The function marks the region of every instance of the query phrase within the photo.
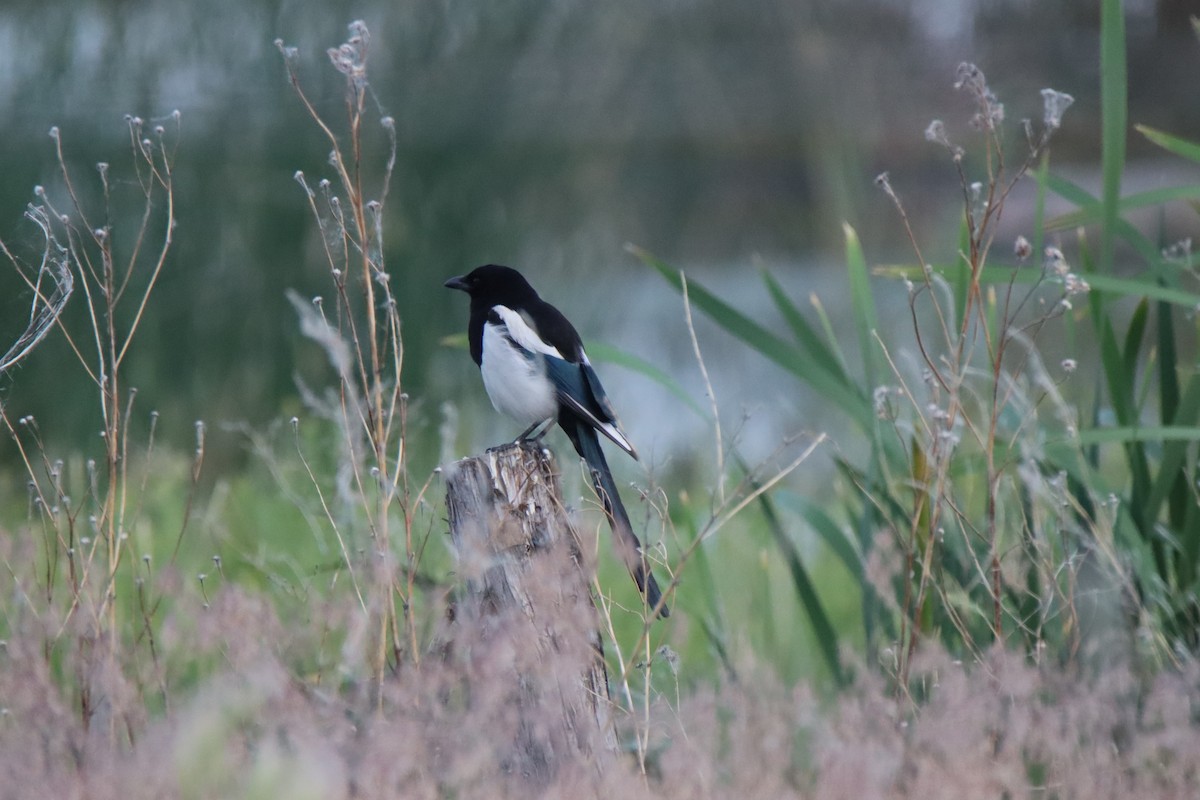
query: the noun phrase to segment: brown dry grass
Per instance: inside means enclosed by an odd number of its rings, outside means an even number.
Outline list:
[[[804,686],[787,689],[750,664],[743,673],[757,678],[687,692],[677,706],[660,700],[652,708],[646,774],[640,774],[635,756],[590,741],[590,756],[569,756],[554,735],[562,713],[554,690],[578,676],[581,652],[549,656],[532,645],[522,624],[491,623],[488,631],[447,623],[437,652],[385,680],[381,703],[370,689],[368,664],[317,671],[303,663],[316,631],[352,625],[359,611],[351,597],[316,604],[309,620],[282,621],[264,596],[230,586],[203,600],[197,591],[175,587],[177,603],[164,621],[154,660],[132,646],[108,660],[88,650],[106,646],[79,633],[54,637],[67,622],[66,610],[22,602],[23,577],[9,572],[1,582],[10,634],[0,656],[0,795],[7,798],[432,798],[436,797],[875,798],[1189,798],[1200,794],[1200,667],[1143,677],[1118,658],[1088,671],[1033,665],[1018,655],[996,650],[973,668],[928,655],[913,664],[923,701],[914,708],[869,671],[830,704]],[[613,707],[618,728],[630,739],[637,722]],[[79,692],[89,692],[92,715],[81,716]],[[22,563],[9,551],[7,564]]]

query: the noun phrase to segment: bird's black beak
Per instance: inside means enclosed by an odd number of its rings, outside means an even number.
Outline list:
[[[463,276],[458,276],[450,278],[443,285],[447,288],[460,290],[465,292],[469,292],[469,287]]]

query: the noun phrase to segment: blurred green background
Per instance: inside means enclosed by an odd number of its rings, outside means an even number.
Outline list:
[[[387,214],[386,252],[405,323],[407,389],[416,401],[414,432],[432,466],[444,399],[461,405],[459,451],[493,442],[509,431],[487,408],[468,357],[439,343],[466,322],[462,298],[440,288],[444,278],[488,261],[516,265],[593,340],[639,355],[703,397],[677,295],[622,249],[632,241],[729,295],[732,304],[774,316],[753,275],[766,264],[797,298],[815,290],[839,319],[842,219],[856,226],[872,261],[908,256],[896,214],[871,179],[889,169],[920,232],[945,233],[956,225],[956,181],[943,153],[920,135],[931,117],[945,118],[954,136],[964,137],[968,104],[952,87],[955,64],[966,59],[980,64],[1013,120],[1042,113],[1037,90],[1050,85],[1078,98],[1053,146],[1055,168],[1088,185],[1098,152],[1098,6],[1082,2],[818,0],[552,2],[427,0],[404,2],[104,0],[6,1],[0,9],[0,175],[0,236],[17,252],[34,253],[40,240],[21,216],[36,184],[60,189],[48,129],[57,124],[76,176],[93,177],[96,161],[128,164],[126,113],[157,123],[182,112],[176,178],[179,230],[126,380],[139,388],[140,409],[162,411],[161,436],[190,448],[194,418],[209,422],[209,473],[244,462],[246,449],[222,427],[244,422],[255,428],[300,411],[296,375],[320,375],[324,357],[301,338],[285,289],[309,296],[330,291],[316,232],[293,172],[320,178],[327,147],[288,86],[275,38],[298,48],[301,73],[318,107],[336,123],[343,88],[323,52],[344,40],[347,22],[361,17],[371,29],[370,82],[380,111],[395,118],[400,155]],[[1187,19],[1196,2],[1128,2],[1130,119],[1193,138],[1200,129],[1200,52]],[[741,435],[750,451],[764,451],[796,429],[824,430],[830,410],[810,409],[774,371],[697,319],[718,396],[733,421],[748,413]],[[0,380],[0,392],[14,417],[35,412],[51,442],[84,442],[100,428],[94,397],[55,335],[23,367]],[[662,386],[610,364],[605,378],[638,445],[658,465],[684,453],[704,428],[701,419],[673,412]],[[0,341],[7,345],[25,323],[30,295],[10,270],[0,271]],[[1130,182],[1175,184],[1179,162],[1150,160],[1149,144],[1131,137]],[[83,297],[74,297],[68,313],[84,314]],[[4,436],[0,462],[15,453]]]

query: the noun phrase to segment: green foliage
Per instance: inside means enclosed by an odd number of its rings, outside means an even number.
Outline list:
[[[1114,239],[1118,222],[1121,180],[1125,161],[1127,122],[1127,80],[1124,5],[1120,0],[1101,0],[1101,26],[1100,59],[1103,202],[1099,271],[1106,274],[1113,272]]]
[[[1126,128],[1124,36],[1120,2],[1102,3],[1103,194],[1099,199],[1048,171],[1048,127],[1023,164],[1006,174],[1002,139],[990,121],[994,101],[979,70],[963,65],[959,86],[975,93],[987,168],[981,191],[972,186],[940,123],[930,136],[955,154],[965,200],[956,262],[927,265],[908,226],[903,204],[884,175],[879,182],[896,206],[916,249],[918,265],[880,266],[876,274],[907,282],[912,310],[912,340],[881,340],[866,262],[853,229],[845,227],[847,276],[860,355],[853,373],[838,340],[819,332],[771,274],[762,278],[794,341],[788,341],[688,280],[691,301],[718,324],[840,410],[871,445],[865,456],[838,459],[841,511],[790,495],[789,504],[857,579],[867,652],[890,651],[903,686],[917,641],[934,636],[957,654],[977,654],[993,640],[1019,644],[1033,656],[1074,660],[1085,645],[1083,629],[1099,614],[1126,621],[1116,627],[1144,626],[1140,638],[1165,644],[1157,654],[1200,647],[1200,498],[1196,455],[1200,438],[1200,377],[1191,362],[1196,326],[1183,324],[1200,304],[1191,273],[1196,260],[1189,250],[1156,245],[1122,216],[1133,210],[1200,197],[1200,184],[1120,195]],[[827,662],[838,676],[837,650],[846,640],[832,628],[799,552],[770,498],[759,505]],[[1009,264],[992,265],[994,226],[1011,188],[1028,171],[1038,183],[1033,242]],[[1051,232],[1100,224],[1098,257],[1081,234],[1076,253],[1082,268],[1073,272],[1058,248],[1045,249],[1045,264],[1025,264],[1029,254],[1040,257]],[[1075,330],[1090,324],[1097,347],[1064,360],[1059,370],[1046,366],[1041,341],[1079,343]],[[1200,161],[1200,145],[1148,128],[1138,128],[1150,140],[1181,157]],[[1076,204],[1077,210],[1047,221],[1043,215],[1048,191]],[[680,273],[645,253],[638,254],[677,289],[684,285]],[[1090,401],[1075,373],[1100,377]],[[902,365],[900,354],[916,352],[922,375]],[[1111,589],[1100,606],[1084,598],[1103,584]],[[1128,246],[1136,263],[1116,262],[1118,241]]]

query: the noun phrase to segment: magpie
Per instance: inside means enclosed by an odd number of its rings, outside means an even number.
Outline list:
[[[622,502],[599,441],[601,433],[636,460],[638,455],[623,430],[597,375],[585,353],[579,333],[558,309],[544,301],[520,273],[509,267],[490,264],[444,282],[445,287],[466,292],[471,298],[468,338],[471,356],[481,371],[484,387],[495,409],[527,427],[517,441],[540,435],[556,420],[586,464],[614,536],[615,547],[651,609],[656,609],[663,619],[670,615]]]

